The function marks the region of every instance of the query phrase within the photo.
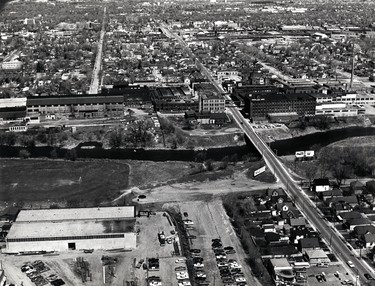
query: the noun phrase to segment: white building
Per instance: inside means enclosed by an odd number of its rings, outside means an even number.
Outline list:
[[[359,114],[364,114],[365,110],[365,109],[360,107],[360,106],[354,104],[350,104],[342,103],[336,102],[338,103],[323,103],[316,106],[316,115],[324,115],[336,117],[356,116]]]
[[[119,248],[128,249],[132,249],[136,248],[136,233],[134,232],[135,216],[135,206],[126,206],[124,207],[84,208],[60,209],[26,210],[21,210],[16,220],[13,224],[6,238],[6,247],[3,252],[10,253],[14,253],[34,251],[61,251],[91,249],[115,249]]]

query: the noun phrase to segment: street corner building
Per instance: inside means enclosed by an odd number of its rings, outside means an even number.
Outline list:
[[[62,251],[92,249],[101,249],[105,250],[116,249],[135,249],[137,238],[134,228],[135,224],[135,206],[123,206],[121,207],[81,208],[61,209],[21,210],[16,220],[13,224],[6,238],[6,249],[2,252],[11,253],[54,251]]]

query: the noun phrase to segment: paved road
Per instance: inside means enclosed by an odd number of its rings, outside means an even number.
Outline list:
[[[311,224],[320,232],[321,236],[331,247],[333,251],[343,263],[346,268],[354,277],[358,274],[361,279],[365,282],[364,273],[372,273],[372,276],[375,277],[375,272],[362,260],[356,257],[338,232],[325,221],[324,217],[321,213],[293,179],[286,168],[278,159],[268,145],[262,141],[254,131],[248,121],[244,119],[237,107],[228,107],[228,111],[232,114],[234,119],[262,155],[267,165],[284,186],[286,190],[299,208],[305,215]],[[174,37],[188,52],[192,59],[195,59],[197,65],[207,77],[215,86],[219,93],[223,91],[222,87],[218,85],[209,72],[199,61],[194,55],[181,37],[174,33],[164,25],[162,30],[170,37]],[[349,269],[345,263],[350,260],[355,264],[355,269]]]
[[[105,33],[105,25],[106,11],[106,7],[104,7],[104,14],[102,24],[102,29],[101,29],[96,58],[92,75],[92,77],[90,85],[89,94],[98,94],[99,92],[99,76],[101,68],[102,59],[102,55],[103,45]]]

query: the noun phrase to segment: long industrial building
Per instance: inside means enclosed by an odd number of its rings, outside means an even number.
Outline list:
[[[129,249],[136,249],[136,233],[134,232],[135,216],[135,206],[124,206],[122,207],[84,208],[60,209],[26,210],[21,210],[16,220],[13,224],[6,238],[6,249],[2,252],[10,253],[14,253],[38,251],[63,251],[89,249],[116,249],[120,248]]]

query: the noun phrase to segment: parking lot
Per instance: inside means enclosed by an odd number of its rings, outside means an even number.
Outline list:
[[[314,266],[308,269],[306,273],[307,277],[308,285],[315,286],[321,286],[328,285],[332,286],[347,285],[356,285],[355,280],[354,282],[350,274],[346,275],[347,272],[343,266],[339,263],[335,265],[330,265],[326,268],[318,267]],[[324,280],[323,275],[325,278]]]
[[[201,250],[200,255],[203,259],[203,270],[207,277],[207,281],[212,285],[222,286],[223,285],[234,285],[238,276],[237,282],[244,281],[244,285],[261,285],[251,273],[250,269],[247,265],[245,260],[246,256],[234,231],[223,207],[220,199],[208,202],[189,202],[180,204],[180,209],[182,213],[188,213],[188,219],[194,223],[188,226],[189,235],[197,238],[191,240],[191,248]],[[226,256],[219,256],[223,254]],[[228,279],[222,279],[223,277]]]

